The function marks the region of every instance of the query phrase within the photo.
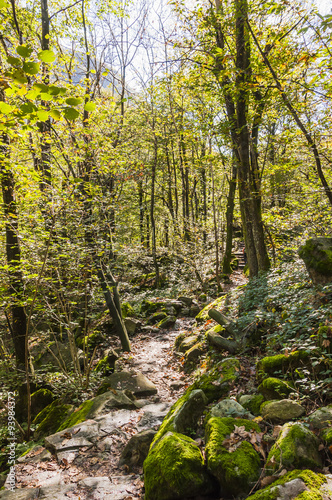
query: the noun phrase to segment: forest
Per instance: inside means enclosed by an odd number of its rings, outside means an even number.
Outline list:
[[[158,2],[122,0],[0,0],[0,291],[0,499],[65,498],[128,500],[217,499],[332,499],[332,233],[331,110],[332,88],[332,13],[327,4],[302,0],[210,0]]]

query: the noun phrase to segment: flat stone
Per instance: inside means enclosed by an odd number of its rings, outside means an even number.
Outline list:
[[[261,407],[261,413],[263,418],[269,420],[273,422],[286,422],[295,418],[299,418],[305,414],[305,409],[298,403],[292,400],[286,399],[281,400],[268,402]]]
[[[98,437],[99,433],[100,424],[93,420],[88,420],[65,430],[56,433],[45,438],[45,447],[52,452],[61,451],[72,448],[77,448],[85,446],[91,446],[94,440]]]
[[[18,463],[37,463],[47,461],[51,459],[52,457],[51,453],[45,448],[42,446],[36,446],[29,452],[23,456],[19,457],[17,460]]]
[[[143,373],[137,373],[122,371],[114,373],[105,379],[102,383],[101,387],[107,387],[111,389],[120,391],[127,390],[131,391],[135,396],[140,396],[142,397],[152,395],[157,393],[157,388]],[[133,402],[131,406],[135,406]]]
[[[144,413],[142,417],[138,423],[138,427],[139,431],[147,429],[155,428],[160,426],[170,407],[167,403],[158,403],[156,404],[151,404],[144,407]]]
[[[132,420],[132,418],[136,416],[136,412],[128,410],[119,410],[115,412],[110,412],[109,414],[102,416],[96,419],[99,425],[99,435],[103,436],[112,432],[116,429],[126,424]]]

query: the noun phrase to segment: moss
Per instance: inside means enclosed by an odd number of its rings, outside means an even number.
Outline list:
[[[197,314],[195,318],[197,322],[198,323],[202,323],[210,319],[209,315],[208,317],[208,312],[211,308],[215,308],[219,310],[223,308],[226,298],[227,294],[222,295],[224,296],[219,297],[214,301],[210,303],[206,306]]]
[[[308,429],[303,424],[297,423],[289,423],[284,425],[275,444],[272,447],[267,458],[266,467],[267,472],[272,473],[280,467],[288,468],[299,467],[307,467],[316,468],[322,465],[318,450],[319,442],[318,438]],[[304,445],[307,452],[303,453],[302,451]]]
[[[179,347],[182,342],[186,337],[186,333],[183,332],[179,334],[176,338],[174,344],[175,350],[178,350]]]
[[[204,460],[197,443],[193,440],[181,434],[169,432],[151,449],[148,456],[144,462],[145,494],[145,500],[168,500],[194,496],[202,494],[208,494],[212,492],[214,487],[204,467]]]
[[[197,343],[199,336],[197,335],[191,335],[186,337],[185,337],[183,341],[181,343],[178,348],[178,351],[184,353],[190,349]]]
[[[216,477],[224,490],[233,496],[248,493],[254,483],[258,480],[260,473],[260,458],[258,454],[250,443],[246,441],[242,441],[234,451],[230,452],[223,445],[224,441],[234,430],[235,426],[239,427],[243,426],[247,432],[251,431],[260,432],[259,426],[254,422],[244,419],[236,419],[229,417],[221,418],[213,417],[208,420],[206,427],[206,440],[207,444],[205,450],[208,468],[212,474]]]
[[[176,321],[176,317],[174,316],[166,316],[166,318],[162,319],[157,325],[157,327],[163,329],[167,329],[173,327]]]
[[[92,409],[94,403],[93,400],[87,400],[75,411],[64,421],[58,429],[58,431],[61,431],[67,428],[69,428],[82,422],[85,421],[87,416]]]
[[[203,374],[196,380],[192,386],[193,389],[202,389],[208,399],[209,403],[220,398],[229,392],[230,389],[234,382],[238,379],[240,370],[240,362],[235,358],[226,358],[219,363],[211,370]]]
[[[250,396],[250,400],[248,397],[248,400],[242,402],[242,400],[239,401],[242,406],[246,409],[252,413],[257,416],[260,415],[260,408],[262,404],[264,401],[264,396],[261,394],[256,394],[258,395],[254,395]]]
[[[324,275],[332,275],[332,252],[331,248],[332,242],[332,238],[316,238],[308,239],[305,244],[300,247],[299,251],[299,255],[304,261],[307,267],[311,268],[320,273]]]
[[[273,356],[266,357],[262,359],[257,363],[256,367],[256,371],[258,380],[262,380],[266,375],[273,375],[277,372],[285,372],[290,369],[298,367],[304,364],[309,362],[311,354],[304,350],[299,350],[293,352],[288,355],[280,354]]]
[[[258,388],[258,392],[262,393],[266,399],[284,399],[288,397],[290,393],[294,392],[294,389],[290,383],[273,377],[269,377],[262,382]]]
[[[331,428],[323,429],[321,433],[321,437],[326,443],[329,448],[332,444],[332,428],[330,427]]]
[[[304,492],[297,496],[295,500],[323,500],[323,495],[319,492],[319,488],[328,481],[323,474],[317,474],[310,470],[295,470],[288,473],[276,481],[271,485],[263,489],[248,497],[247,500],[276,500],[280,495],[277,487],[298,478],[302,480],[311,491]],[[312,496],[302,497],[303,493],[306,493]]]
[[[122,302],[121,306],[121,310],[123,318],[131,317],[135,317],[135,311],[131,304],[128,302]]]
[[[73,408],[73,406],[68,404],[59,404],[59,401],[54,401],[37,415],[33,422],[34,424],[38,426],[35,432],[35,437],[40,438],[40,437],[48,434],[52,434],[58,431],[62,423],[66,418]]]
[[[140,310],[141,314],[146,315],[144,316],[149,316],[154,313],[158,311],[165,311],[165,303],[163,302],[155,302],[144,299],[141,304]]]

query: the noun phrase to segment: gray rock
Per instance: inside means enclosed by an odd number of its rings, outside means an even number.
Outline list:
[[[199,336],[197,335],[191,335],[187,337],[179,344],[178,351],[184,353],[194,346],[197,342],[199,338]]]
[[[142,417],[138,423],[138,430],[144,430],[153,428],[154,429],[159,428],[164,418],[167,414],[170,406],[166,403],[158,403],[156,404],[151,404],[144,407],[144,412]]]
[[[283,425],[276,442],[272,447],[267,458],[266,467],[267,473],[272,473],[283,468],[290,470],[297,468],[303,468],[314,469],[322,466],[321,458],[318,450],[320,441],[310,430],[301,423],[288,423]]]
[[[196,363],[202,355],[206,352],[206,348],[204,344],[199,342],[195,344],[190,348],[190,349],[186,351],[185,356],[185,358],[184,362],[186,366]]]
[[[286,422],[295,418],[298,418],[305,414],[305,409],[298,403],[292,400],[286,399],[281,400],[273,401],[262,404],[261,411],[262,417],[267,420],[271,420],[273,422]]]
[[[300,478],[296,478],[288,482],[283,485],[279,485],[271,488],[271,493],[277,492],[278,500],[288,500],[296,498],[298,495],[304,491],[308,491],[309,489],[305,484]]]
[[[178,301],[182,302],[184,304],[188,307],[190,307],[192,305],[193,299],[190,297],[183,296],[179,296],[178,299]]]
[[[101,385],[96,394],[101,394],[102,391],[107,388],[120,391],[127,390],[131,391],[135,396],[143,397],[152,395],[157,393],[157,388],[146,376],[141,373],[136,373],[123,371],[114,373],[105,379],[104,380]]]
[[[132,318],[129,317],[124,319],[124,322],[128,335],[132,335],[136,334],[140,327],[142,323],[139,320]]]
[[[136,411],[126,410],[118,410],[96,418],[96,421],[99,425],[99,434],[104,435],[111,434],[115,430],[127,424],[132,418],[136,416]]]
[[[151,443],[156,433],[156,431],[152,429],[148,429],[131,437],[122,452],[119,462],[119,466],[126,464],[130,468],[137,466],[142,466],[144,461],[148,454]]]
[[[30,451],[24,455],[18,458],[17,461],[19,463],[36,463],[48,461],[52,458],[52,456],[50,452],[42,446],[36,446]]]
[[[332,420],[332,405],[327,405],[329,406],[319,408],[307,418],[313,428],[316,429],[322,429],[331,426]]]
[[[214,406],[212,407],[211,412],[211,417],[234,417],[234,418],[238,417],[247,419],[251,420],[254,419],[254,415],[253,415],[236,401],[232,399],[224,399]]]
[[[150,325],[154,325],[156,324],[162,320],[167,317],[167,313],[162,311],[161,312],[157,312],[151,315],[147,320],[147,324]]]
[[[197,427],[198,422],[207,404],[207,398],[201,389],[191,391],[191,392],[187,400],[183,402],[183,404],[178,406],[175,410],[173,414],[172,427],[176,433],[189,434]]]

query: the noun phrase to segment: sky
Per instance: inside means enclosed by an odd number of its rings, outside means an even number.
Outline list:
[[[315,0],[315,2],[321,14],[324,15],[332,13],[332,0]]]

